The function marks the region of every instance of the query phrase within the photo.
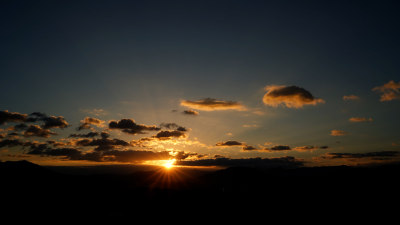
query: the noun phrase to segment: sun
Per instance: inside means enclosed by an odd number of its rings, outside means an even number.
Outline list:
[[[171,160],[167,160],[163,165],[166,169],[170,169],[175,166],[174,165],[174,164],[176,160],[174,159],[169,159]]]

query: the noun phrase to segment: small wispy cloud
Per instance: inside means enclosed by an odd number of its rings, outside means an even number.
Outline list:
[[[392,80],[387,83],[381,86],[374,87],[372,90],[381,93],[380,100],[381,102],[388,101],[396,100],[400,100],[400,82],[397,83]]]
[[[373,120],[372,118],[358,117],[352,117],[348,120],[351,122],[357,123],[358,122],[372,122]]]
[[[355,101],[360,99],[360,97],[352,94],[353,95],[347,95],[343,96],[343,100],[346,101]]]
[[[190,115],[195,116],[199,115],[199,112],[198,112],[194,110],[184,110],[182,113],[186,115]]]
[[[333,136],[343,136],[348,135],[348,132],[347,132],[340,130],[331,130],[331,131],[330,135]]]
[[[255,128],[260,126],[256,124],[245,124],[243,125],[242,126],[242,127],[247,128]]]

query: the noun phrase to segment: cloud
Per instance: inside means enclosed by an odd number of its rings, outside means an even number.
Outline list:
[[[174,138],[184,137],[182,138],[186,137],[186,135],[184,131],[174,130],[170,131],[169,130],[165,131],[161,131],[154,136],[153,137],[161,140],[165,140],[170,139],[176,137]]]
[[[175,129],[175,130],[184,132],[188,131],[188,129],[175,123],[163,123],[159,125],[161,126],[160,127],[166,128],[169,129]]]
[[[347,132],[340,130],[331,130],[331,131],[330,135],[333,136],[343,136],[348,135],[348,132]]]
[[[75,148],[49,148],[45,147],[40,149],[38,148],[27,153],[28,154],[35,155],[54,156],[63,156],[67,159],[74,160],[81,160],[82,156],[83,155],[81,151]]]
[[[186,115],[191,115],[195,116],[199,115],[199,112],[192,110],[184,110],[182,113]]]
[[[0,125],[1,125],[7,122],[25,122],[27,118],[27,116],[26,114],[22,114],[17,112],[8,112],[8,110],[3,110],[5,111],[0,111]]]
[[[104,160],[110,161],[127,162],[136,162],[140,161],[157,160],[166,160],[171,158],[171,157],[168,151],[155,152],[151,151],[145,151],[127,150],[123,151],[115,150],[111,150],[113,151],[108,151],[103,153]]]
[[[249,145],[244,145],[246,146],[243,146],[242,150],[245,151],[249,151],[256,150],[258,149],[254,147]]]
[[[79,130],[85,129],[89,129],[92,127],[89,125],[94,125],[99,127],[103,127],[105,122],[105,121],[96,118],[90,117],[85,117],[84,119],[79,122],[81,123],[80,126],[76,129]]]
[[[17,139],[4,139],[0,141],[0,148],[7,147],[21,146],[25,143]]]
[[[400,151],[379,151],[375,152],[357,153],[327,153],[319,158],[326,159],[334,159],[353,160],[368,160],[376,160],[380,161],[391,160],[400,156]]]
[[[235,141],[229,140],[231,141],[219,142],[215,145],[217,146],[224,147],[241,146],[243,151],[264,151],[262,150],[250,145],[245,144],[247,143]]]
[[[70,134],[69,137],[76,138],[89,138],[99,136],[99,133],[97,132],[90,132],[86,134]]]
[[[326,146],[314,146],[312,145],[300,146],[293,148],[287,145],[276,145],[272,147],[268,148],[262,148],[260,149],[252,146],[246,145],[244,145],[242,150],[244,151],[248,151],[273,152],[286,151],[290,151],[290,150],[302,152],[311,151],[319,149],[327,149],[330,147]]]
[[[9,128],[11,130],[24,130],[28,128],[28,127],[25,123],[21,123],[19,124],[18,124],[14,126]]]
[[[55,135],[57,134],[49,130],[51,128],[64,128],[70,126],[65,119],[61,116],[47,116],[46,114],[39,112],[34,112],[28,115],[19,113],[11,113],[7,111],[0,111],[0,122],[4,123],[7,122],[22,122],[14,126],[8,128],[8,130],[20,131],[24,131],[23,135],[26,137],[31,137],[33,136],[49,138],[51,135]],[[37,121],[44,122],[42,125],[36,125],[36,124],[27,126],[27,123],[39,122]],[[14,132],[9,134],[15,136],[19,134]]]
[[[18,140],[4,140],[0,141],[0,148],[8,146],[9,147],[18,146],[29,147],[28,155],[35,155],[59,157],[64,157],[63,160],[83,160],[101,162],[134,162],[150,160],[163,160],[171,158],[171,156],[168,151],[155,152],[149,151],[123,150],[115,149],[116,146],[129,146],[129,144],[123,140],[103,138],[101,139],[82,139],[69,145],[67,144],[60,148],[49,147],[49,143],[55,146],[56,143],[49,142],[45,143],[33,142],[29,141],[25,142]],[[92,151],[84,152],[75,147],[79,146],[98,146]]]
[[[245,146],[245,144],[237,141],[228,141],[224,142],[220,142],[215,145],[218,146],[226,146],[224,147],[233,146]]]
[[[269,147],[257,148],[255,147],[250,145],[242,144],[243,148],[241,149],[244,151],[253,151],[266,152],[270,152],[287,151],[292,150],[290,146],[286,145],[276,145],[272,147],[267,148]]]
[[[232,101],[217,100],[212,98],[206,98],[204,99],[198,100],[196,101],[182,100],[180,104],[183,106],[189,107],[189,108],[201,110],[206,111],[227,110],[247,111],[245,110],[247,110],[245,106],[238,102]]]
[[[21,146],[24,148],[29,147],[30,151],[26,154],[46,155],[57,155],[55,154],[47,154],[48,151],[52,150],[52,148],[49,148],[47,144],[48,143],[43,143],[35,141],[27,141],[17,140],[11,139],[13,140],[7,139],[0,141],[0,148],[5,147],[10,147]]]
[[[103,161],[102,153],[98,152],[83,152],[78,149],[73,147],[53,148],[50,147],[46,144],[32,143],[28,143],[25,145],[30,147],[30,151],[26,154],[35,155],[46,156],[59,157],[64,156],[63,160],[84,160],[100,162]]]
[[[46,114],[39,112],[34,112],[29,115],[29,118],[27,118],[26,122],[35,122],[40,121],[44,122],[44,125],[41,126],[46,129],[53,128],[65,128],[69,126],[69,125],[65,119],[61,116],[47,116]]]
[[[101,162],[134,162],[152,160],[165,160],[171,158],[168,151],[157,152],[147,151],[125,150],[119,150],[111,149],[107,151],[83,152],[75,148],[63,147],[65,148],[51,148],[44,144],[31,144],[31,150],[27,154],[33,155],[52,156],[59,157],[64,155],[64,159],[73,160],[83,160]]]
[[[190,158],[197,157],[195,158],[200,158],[204,157],[204,155],[200,155],[197,153],[186,152],[182,151],[177,151],[179,152],[170,152],[170,155],[172,155],[174,159],[178,160],[182,160],[186,159],[190,157]]]
[[[265,148],[264,150],[271,151],[287,151],[292,149],[288,146],[286,145],[277,145],[269,148]]]
[[[73,143],[69,142],[58,141],[50,140],[45,141],[48,142],[46,143],[55,147],[67,146],[72,145],[72,144]]]
[[[161,123],[160,126],[162,128],[173,129],[175,130],[167,130],[158,132],[156,135],[152,136],[152,138],[155,138],[159,140],[168,140],[172,138],[185,138],[187,137],[185,132],[189,131],[188,130],[188,129],[175,123]]]
[[[355,101],[360,99],[358,96],[354,95],[346,95],[348,96],[343,96],[343,100],[346,101]]]
[[[114,138],[110,138],[110,133],[103,131],[102,133],[93,131],[85,134],[70,134],[68,138],[75,138],[71,139],[50,140],[43,142],[24,140],[20,138],[12,138],[4,129],[0,129],[1,138],[0,141],[0,148],[9,147],[18,147],[24,150],[26,155],[36,155],[61,158],[63,160],[83,160],[101,162],[137,162],[145,160],[152,160],[169,159],[172,157],[168,151],[155,152],[151,151],[143,151],[128,149],[132,147],[143,147],[144,142],[164,140],[181,137],[186,137],[186,133],[189,129],[174,123],[162,123],[160,127],[137,124],[132,119],[123,119],[119,121],[110,121],[109,126],[110,129],[120,129],[124,132],[132,134],[143,133],[146,131],[159,131],[155,136],[141,139],[130,143],[124,140]],[[40,112],[35,112],[28,115],[17,113],[10,113],[7,111],[1,111],[2,123],[11,122],[20,122],[20,124],[15,125],[6,129],[18,135],[15,131],[22,131],[23,137],[29,138],[34,136],[39,137],[48,137],[57,134],[49,130],[52,128],[63,128],[69,126],[62,116],[49,116]],[[90,117],[85,117],[81,122],[81,128],[85,128],[90,125],[102,126],[105,121]],[[181,159],[196,155],[198,153],[182,153],[175,155]],[[41,122],[41,124],[29,124],[29,123]],[[160,131],[162,129],[160,128],[173,129]]]
[[[56,135],[56,133],[52,132],[48,129],[43,128],[37,125],[29,125],[25,131],[24,134],[25,137],[33,137],[31,136],[43,137],[47,138],[51,136],[52,135]]]
[[[265,87],[265,90],[268,92],[264,95],[263,100],[264,104],[274,107],[278,107],[280,105],[284,105],[289,108],[301,108],[305,105],[316,105],[319,103],[324,103],[325,101],[319,98],[315,98],[310,92],[300,87],[294,86],[284,86],[270,85]]]
[[[397,83],[392,80],[387,83],[381,86],[374,87],[372,90],[381,93],[380,100],[381,102],[395,100],[400,100],[400,82],[398,83]]]
[[[327,149],[330,147],[326,146],[319,146],[308,145],[304,146],[299,146],[294,148],[293,150],[297,151],[302,152],[312,151],[320,149]]]
[[[351,122],[372,122],[373,120],[372,118],[358,117],[352,117],[348,120]]]
[[[0,111],[0,124],[7,122],[21,122],[21,123],[9,128],[9,130],[24,130],[23,136],[27,137],[31,137],[33,136],[49,138],[51,135],[55,135],[57,134],[49,130],[51,128],[64,128],[69,125],[65,119],[61,116],[47,116],[46,114],[39,112],[34,112],[29,115],[19,113],[15,112],[10,112],[6,111]],[[24,123],[28,123],[39,122],[37,121],[45,122],[41,126],[37,125],[28,125]],[[14,131],[13,135],[16,134]]]
[[[160,128],[156,126],[151,126],[139,124],[136,124],[134,120],[132,119],[123,119],[119,121],[111,121],[109,124],[109,128],[112,129],[119,129],[126,133],[131,134],[145,134],[144,130],[145,131],[156,131],[160,130]]]
[[[113,150],[117,147],[125,146],[129,146],[131,145],[127,142],[123,140],[119,139],[111,139],[104,136],[102,138],[96,139],[82,139],[75,142],[75,145],[80,146],[96,146],[95,151],[106,151]]]
[[[303,166],[303,161],[289,156],[278,158],[247,158],[233,159],[220,157],[213,159],[203,159],[187,161],[177,161],[176,164],[186,166],[225,166],[223,167],[242,166],[260,167],[273,168],[295,168]]]
[[[64,128],[68,126],[68,124],[62,116],[57,116],[59,117],[54,116],[50,116],[50,117],[43,118],[42,121],[46,122],[45,123],[43,127],[44,128]]]

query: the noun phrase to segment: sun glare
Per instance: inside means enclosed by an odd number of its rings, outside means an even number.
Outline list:
[[[172,160],[168,160],[162,165],[167,169],[169,169],[173,167],[175,162],[175,159],[170,159]]]

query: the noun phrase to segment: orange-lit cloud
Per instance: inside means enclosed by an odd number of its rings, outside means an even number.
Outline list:
[[[242,147],[242,150],[245,151],[261,151],[261,150],[253,146],[247,144],[243,142],[235,141],[229,140],[231,141],[219,142],[215,145],[217,146],[224,147]]]
[[[348,120],[351,122],[372,122],[373,120],[372,118],[358,117],[352,117]]]
[[[361,99],[357,96],[355,95],[346,95],[348,96],[343,96],[343,100],[346,101],[353,101]]]
[[[311,93],[303,88],[295,86],[284,86],[270,85],[265,87],[266,93],[263,98],[263,103],[270,106],[274,107],[278,107],[279,105],[283,105],[289,108],[301,108],[305,105],[316,105],[320,103],[324,103],[325,101],[319,98],[315,98]]]
[[[167,130],[165,131],[161,131],[154,136],[156,138],[161,140],[165,140],[173,138],[180,138],[180,137],[184,138],[186,137],[186,133],[185,135],[184,131],[175,130],[169,131],[171,130]]]
[[[0,125],[1,125],[7,122],[24,122],[27,118],[27,116],[28,115],[15,112],[10,112],[7,110],[3,110],[5,111],[0,111]]]
[[[303,146],[295,147],[294,150],[302,152],[311,151],[319,149],[319,147],[310,145],[305,145],[307,146]]]
[[[150,125],[137,124],[133,119],[122,119],[119,121],[110,121],[109,126],[110,129],[119,129],[124,132],[126,133],[133,134],[142,134],[146,133],[143,131],[156,131],[160,130],[160,128],[156,126],[152,125],[148,126]]]
[[[258,150],[256,147],[248,145],[244,145],[246,146],[243,146],[242,150],[245,151],[251,151]]]
[[[90,146],[97,147],[92,150],[96,151],[104,151],[113,150],[117,148],[120,148],[124,146],[130,146],[130,143],[120,139],[113,139],[107,138],[101,137],[103,138],[95,139],[91,139],[87,138],[85,139],[81,139],[75,142],[74,145],[79,146]]]
[[[199,115],[199,112],[198,112],[194,110],[184,110],[182,113],[186,115],[191,115],[195,116]]]
[[[43,137],[47,138],[51,136],[51,135],[55,135],[57,133],[52,132],[48,129],[42,128],[40,126],[36,125],[31,125],[25,130],[24,135],[26,137],[36,136],[39,137]]]
[[[372,90],[381,93],[380,100],[381,102],[386,101],[397,100],[395,99],[400,100],[400,82],[398,83],[397,83],[392,80],[387,83],[381,86],[374,87]]]
[[[348,134],[347,132],[340,130],[331,130],[331,131],[330,135],[333,136],[344,136]]]
[[[65,128],[69,126],[68,122],[65,120],[63,116],[48,116],[44,113],[38,112],[32,112],[26,120],[26,122],[36,122],[41,121],[45,123],[41,127],[47,129],[52,128]]]
[[[175,130],[184,132],[188,131],[188,129],[175,123],[161,123],[160,126],[161,127],[169,129],[175,129]]]
[[[207,98],[199,100],[196,101],[182,100],[180,104],[187,107],[194,109],[206,111],[228,110],[246,111],[247,110],[245,106],[238,102],[232,101],[217,100],[212,98]]]
[[[268,152],[272,152],[285,151],[289,151],[293,149],[289,146],[285,145],[276,145],[271,147],[267,147],[257,148],[253,146],[243,144],[243,146],[242,150],[245,151],[251,151]]]
[[[64,128],[69,126],[62,116],[49,116],[40,112],[35,112],[30,114],[12,113],[5,111],[1,111],[0,116],[1,125],[9,122],[14,123],[18,122],[20,124],[12,125],[6,129],[0,128],[0,148],[2,151],[7,150],[2,148],[13,148],[24,152],[21,154],[13,154],[13,157],[23,156],[46,157],[50,157],[54,160],[69,161],[108,162],[137,162],[141,163],[150,160],[165,160],[171,158],[170,152],[175,148],[167,148],[162,145],[196,146],[208,147],[196,140],[194,141],[187,140],[187,133],[190,129],[186,128],[175,123],[163,123],[159,126],[144,125],[135,123],[133,119],[124,119],[117,121],[110,121],[108,129],[119,129],[123,132],[134,134],[142,134],[146,131],[160,131],[155,135],[137,140],[127,141],[115,138],[110,138],[111,134],[105,130],[101,131],[90,131],[89,133],[79,134],[74,133],[65,138],[40,141],[33,141],[32,137],[48,138],[57,133],[50,130],[56,128]],[[81,122],[81,129],[84,129],[91,125],[103,127],[104,121],[90,117],[85,117]],[[190,156],[202,157],[196,153],[181,153],[174,156],[182,159]],[[160,151],[155,151],[156,147]]]
[[[166,160],[171,158],[171,157],[168,151],[152,152],[154,151],[146,151],[126,150],[122,151],[118,150],[111,150],[113,151],[108,151],[103,153],[102,157],[103,157],[102,161],[107,161],[128,162],[142,162],[152,160]]]
[[[292,150],[295,151],[302,152],[313,151],[319,149],[327,149],[330,147],[326,146],[315,146],[311,145],[301,146],[293,148],[287,145],[276,145],[272,147],[268,147],[258,148],[252,146],[246,145],[244,145],[242,150],[245,151],[250,151],[269,152],[290,151]]]
[[[219,142],[215,145],[217,146],[221,146],[225,147],[234,146],[244,146],[244,143],[238,142],[239,141],[235,141],[229,140],[231,141]]]
[[[65,128],[69,126],[68,122],[61,116],[48,116],[45,114],[40,112],[36,112],[32,113],[28,116],[28,115],[15,112],[9,112],[6,110],[4,111],[0,111],[0,125],[1,125],[7,122],[36,122],[40,121],[45,123],[41,125],[41,128],[45,129],[54,128]]]
[[[280,151],[285,151],[292,150],[290,146],[284,145],[278,145],[268,148],[263,149],[266,151],[273,151],[271,152]]]
[[[303,146],[295,147],[294,150],[296,151],[303,152],[312,151],[320,149],[329,149],[329,147],[325,145],[326,146],[321,146],[305,145],[307,146]]]
[[[104,127],[104,125],[105,121],[96,118],[90,117],[85,117],[84,119],[80,121],[81,125],[78,128],[78,130],[86,129],[90,129],[90,125],[94,125],[100,127]]]

